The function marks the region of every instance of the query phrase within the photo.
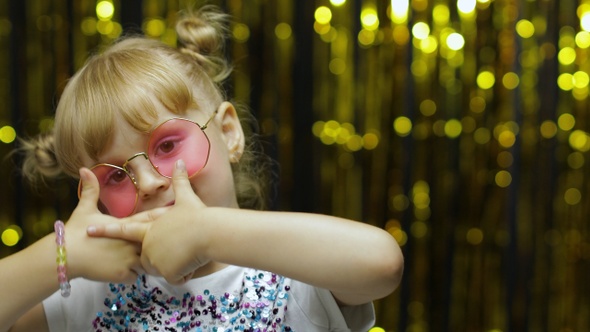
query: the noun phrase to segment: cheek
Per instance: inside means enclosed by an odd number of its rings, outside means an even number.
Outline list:
[[[207,172],[215,172],[219,176],[225,177],[229,175],[230,176],[232,175],[230,159],[230,154],[226,146],[226,142],[218,135],[214,135],[216,136],[210,138],[210,151],[209,158],[204,170],[207,169]]]
[[[228,153],[225,144],[221,138],[217,136],[210,138],[210,146],[209,155],[207,163],[201,172],[208,174],[215,174],[215,176],[221,176],[228,168],[230,169]]]
[[[191,179],[191,184],[195,192],[204,203],[209,206],[216,206],[237,207],[237,201],[235,197],[235,193],[232,169],[227,154],[216,153],[212,150],[207,165],[198,175]]]

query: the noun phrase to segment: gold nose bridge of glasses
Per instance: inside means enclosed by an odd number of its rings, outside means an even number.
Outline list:
[[[146,152],[138,152],[126,160],[124,164],[121,167],[130,177],[137,186],[137,182],[135,176],[132,172],[130,172],[127,166],[131,161],[140,156],[143,156],[145,160],[149,161],[151,166],[157,171],[157,166],[152,163],[149,157]]]
[[[145,160],[148,160],[149,162],[149,156],[144,152],[138,152],[125,161],[125,163],[121,166],[126,170],[127,170],[127,166],[131,161],[140,156],[143,156]]]

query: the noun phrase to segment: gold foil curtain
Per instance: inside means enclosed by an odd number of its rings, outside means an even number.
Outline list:
[[[386,228],[404,249],[406,268],[402,285],[393,295],[376,302],[377,320],[375,331],[580,331],[590,330],[588,286],[590,250],[588,239],[588,151],[590,147],[588,112],[590,1],[556,0],[362,0],[211,1],[233,14],[228,51],[236,70],[227,86],[232,100],[249,105],[258,119],[268,152],[280,162],[280,180],[273,208],[336,214]],[[65,80],[82,64],[88,53],[99,49],[121,34],[132,30],[174,44],[173,22],[177,11],[191,2],[178,0],[110,1],[48,1],[0,2],[0,146],[2,159],[15,147],[14,135],[26,137],[51,128],[53,110]],[[66,219],[76,203],[74,184],[62,182],[35,191],[24,185],[13,166],[19,159],[5,159],[0,170],[4,185],[0,191],[0,257],[15,252],[51,231],[51,224],[57,217]]]

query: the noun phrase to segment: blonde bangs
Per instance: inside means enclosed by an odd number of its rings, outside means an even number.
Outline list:
[[[84,151],[95,162],[110,140],[116,127],[116,122],[122,119],[139,132],[149,132],[158,116],[156,102],[160,103],[172,113],[182,115],[189,109],[198,107],[194,98],[190,80],[185,74],[184,66],[171,53],[167,48],[145,48],[152,43],[144,38],[130,41],[144,47],[114,49],[90,60],[85,67],[72,78],[62,95],[56,115],[56,128],[65,128],[61,134],[56,131],[56,143],[59,147],[57,156],[67,173],[76,176],[78,168],[82,166],[80,151]],[[171,70],[176,65],[179,70]]]

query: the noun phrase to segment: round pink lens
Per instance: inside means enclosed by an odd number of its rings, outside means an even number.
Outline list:
[[[134,211],[137,198],[137,190],[131,178],[122,168],[110,165],[101,164],[92,169],[93,173],[97,176],[100,188],[99,201],[99,207],[102,212],[119,218],[131,215]]]
[[[167,177],[171,177],[173,172],[176,161],[182,159],[185,163],[189,177],[194,175],[202,169],[208,161],[210,146],[208,138],[198,125],[191,121],[183,119],[172,119],[162,124],[152,132],[148,148],[148,155],[150,160],[160,174]]]

